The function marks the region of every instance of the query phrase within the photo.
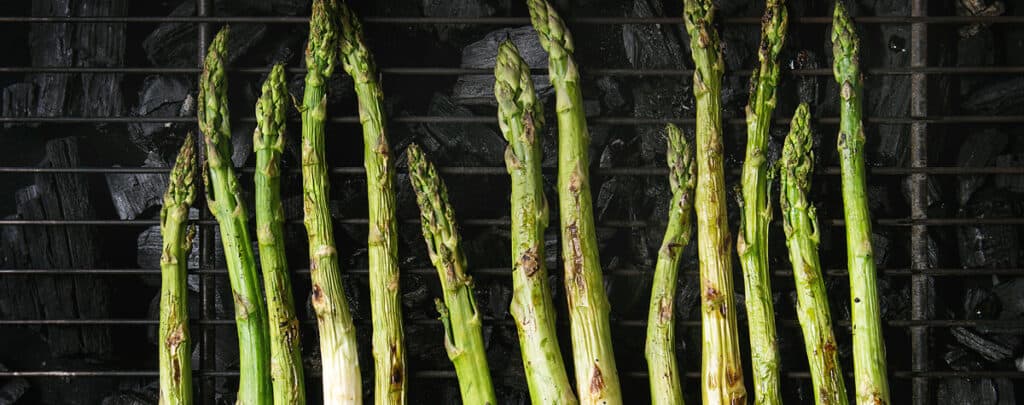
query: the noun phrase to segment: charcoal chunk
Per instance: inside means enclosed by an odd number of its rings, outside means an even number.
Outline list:
[[[134,219],[151,208],[160,205],[168,183],[167,175],[162,173],[115,173],[106,175],[106,182],[114,205],[120,219]],[[167,163],[161,160],[155,152],[150,152],[142,167],[147,168],[169,167]]]
[[[953,327],[950,331],[956,341],[980,355],[989,361],[996,362],[1010,358],[1013,354],[1012,349],[992,340],[990,340],[979,334],[962,327]]]
[[[4,88],[2,98],[2,114],[6,117],[27,117],[33,115],[36,102],[35,86],[30,83],[14,83]],[[4,126],[9,129],[15,125],[9,123]]]
[[[29,390],[30,386],[29,382],[25,379],[20,377],[14,377],[0,380],[0,405],[12,405],[18,403],[19,399]],[[7,367],[0,363],[0,372],[4,372],[8,371]]]
[[[961,265],[970,268],[995,268],[1002,267],[1013,268],[1017,266],[1020,250],[1018,228],[1013,225],[991,224],[980,225],[973,224],[957,227],[957,234]],[[1010,218],[1016,215],[1010,202],[998,195],[990,193],[981,193],[959,213],[959,217],[970,218]]]
[[[192,94],[192,84],[190,80],[184,77],[164,75],[147,76],[138,95],[138,102],[130,113],[134,116],[153,118],[194,116],[196,107],[195,100]],[[173,151],[177,151],[184,136],[168,136],[172,134],[184,134],[189,128],[173,124],[169,123],[133,123],[128,126],[131,141],[143,151],[160,153],[160,159],[167,161],[173,159]]]
[[[198,45],[196,39],[198,35],[198,25],[189,23],[175,23],[162,23],[142,41],[142,46],[147,58],[154,66],[171,67],[192,67],[198,65]],[[233,24],[231,30],[228,41],[227,64],[231,64],[255,46],[266,34],[267,28],[265,24]],[[186,1],[182,3],[169,14],[173,17],[183,17],[196,15],[195,2]],[[248,10],[239,9],[239,11],[248,12]]]
[[[628,24],[623,26],[622,33],[623,46],[629,63],[637,68],[683,69],[683,60],[688,60],[689,56],[683,56],[681,25]],[[640,0],[634,0],[630,17],[647,18],[664,16],[664,10],[660,1]]]
[[[1020,174],[998,174],[994,176],[996,187],[1017,193],[1024,193],[1024,175]],[[995,157],[995,167],[1017,168],[1024,167],[1024,153],[1002,155]]]
[[[979,87],[970,93],[962,103],[962,108],[967,111],[983,115],[997,115],[1018,114],[1024,111],[1024,78],[1015,78],[1001,80]]]
[[[1005,134],[996,130],[986,130],[981,132],[970,134],[963,142],[957,158],[957,166],[964,167],[984,167],[990,165],[996,156],[1006,149],[1009,140]],[[965,206],[971,199],[974,193],[984,185],[986,177],[977,175],[960,175],[958,179],[958,194],[960,207]]]
[[[1013,384],[1005,379],[989,379],[985,378],[969,379],[948,378],[940,381],[936,395],[938,405],[960,405],[964,404],[981,405],[1016,405]]]
[[[461,67],[466,68],[494,69],[499,45],[507,39],[512,41],[519,50],[520,55],[530,68],[546,68],[548,63],[547,52],[541,47],[538,36],[531,25],[517,28],[504,28],[486,34],[483,39],[466,46],[463,50],[462,55]],[[494,73],[460,75],[452,91],[452,98],[460,104],[472,104],[497,105],[494,95]],[[545,97],[553,91],[547,75],[533,75],[532,79],[536,91],[540,97]]]

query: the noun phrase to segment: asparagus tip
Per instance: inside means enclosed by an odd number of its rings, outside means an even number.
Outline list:
[[[529,67],[526,62],[522,59],[516,46],[511,40],[507,39],[499,45],[495,68],[495,84],[494,91],[498,105],[499,124],[506,139],[510,144],[514,141],[508,138],[513,135],[510,129],[513,125],[512,120],[522,120],[532,126],[534,130],[543,125],[543,104],[538,102],[534,89]]]
[[[670,172],[669,180],[672,192],[675,193],[681,190],[692,190],[694,186],[696,177],[693,151],[689,143],[687,142],[683,133],[676,125],[669,123],[666,127],[667,140],[668,144],[667,151],[667,161]]]
[[[334,68],[338,50],[338,25],[336,13],[338,6],[336,0],[315,0],[312,6],[309,28],[309,39],[306,50],[306,63],[309,71],[323,77],[331,76]]]
[[[187,206],[192,204],[194,200],[196,192],[195,175],[195,145],[193,133],[189,132],[186,136],[183,144],[180,149],[174,165],[170,174],[169,186],[165,195],[165,205],[183,205]]]
[[[809,121],[810,115],[807,103],[800,103],[793,116],[789,133],[785,140],[782,156],[780,160],[780,169],[785,177],[789,177],[789,181],[795,181],[795,185],[805,194],[809,191],[811,183],[811,173],[813,169],[813,159],[812,142],[809,127]]]
[[[550,53],[572,53],[574,49],[573,41],[570,33],[566,27],[563,21],[554,8],[547,0],[527,0],[532,25],[538,34],[539,41],[543,48]]]
[[[858,67],[859,41],[856,33],[855,26],[848,13],[841,1],[837,1],[834,11],[834,15],[832,29],[832,35],[834,62],[834,73],[837,80],[841,83],[852,80],[858,73]]]

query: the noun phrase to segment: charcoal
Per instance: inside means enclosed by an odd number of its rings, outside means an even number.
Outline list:
[[[960,346],[952,346],[944,355],[944,360],[951,369],[958,371],[972,371],[981,370],[985,368],[980,357],[976,354],[968,351],[964,348]]]
[[[960,405],[964,404],[981,405],[1016,405],[1013,385],[1009,380],[1003,379],[973,378],[969,379],[951,378],[946,378],[939,383],[936,395],[937,399],[936,403],[940,405]]]
[[[964,110],[982,115],[997,115],[1018,114],[1024,111],[1021,107],[1024,103],[1024,78],[1013,78],[995,81],[974,90],[962,101],[961,106]]]
[[[31,83],[15,83],[9,85],[3,89],[2,102],[2,114],[6,117],[27,117],[33,115],[33,111],[36,104],[36,99],[35,86]],[[4,128],[10,128],[15,125],[8,123]]]
[[[105,280],[83,276],[65,277],[37,276],[16,285],[5,285],[13,290],[0,292],[0,296],[8,294],[23,294],[15,291],[20,288],[35,291],[40,314],[52,319],[103,318],[109,314],[109,295]],[[41,173],[36,176],[34,184],[18,191],[15,196],[19,216],[24,219],[51,220],[69,220],[90,219],[96,217],[89,191],[89,183],[83,174],[72,173]],[[23,227],[24,245],[27,251],[27,268],[85,269],[94,267],[97,262],[97,236],[92,228],[84,226]],[[67,328],[48,328],[45,333],[52,352],[57,356],[82,355],[105,356],[110,353],[111,345],[108,327],[86,327],[73,332]],[[59,138],[46,143],[46,156],[40,166],[50,168],[78,167],[78,144],[75,138]]]
[[[28,319],[40,319],[42,315],[38,304],[40,300],[37,291],[33,288],[35,277],[24,275],[12,275],[0,278],[0,315],[7,319],[22,317]],[[29,254],[28,242],[25,227],[0,227],[0,268],[11,269],[32,268],[32,260]],[[20,216],[9,216],[4,219],[20,219]],[[38,326],[32,328],[38,330]]]
[[[18,403],[19,399],[29,390],[30,386],[29,382],[25,379],[21,377],[14,377],[0,380],[0,405],[12,405]],[[0,364],[0,372],[10,371],[3,364]]]
[[[428,0],[422,0],[422,12],[424,17],[488,17],[496,15],[500,11],[508,11],[510,7],[510,0],[448,0],[444,1]],[[471,26],[466,24],[434,24],[427,27],[428,30],[433,30],[442,42],[447,42],[450,37],[461,32]]]
[[[427,124],[412,128],[416,136],[416,140],[432,161],[444,166],[453,165],[504,165],[502,159],[506,144],[503,137],[490,126],[482,124]],[[475,115],[469,109],[458,105],[449,97],[435,93],[428,108],[428,115],[447,117],[470,117]]]
[[[890,239],[887,235],[877,232],[873,232],[871,235],[871,241],[876,265],[881,268],[885,268],[888,266],[890,255],[892,248],[892,243]]]
[[[955,2],[955,7],[957,15],[964,16],[997,16],[1002,15],[1005,11],[1005,6],[1001,0],[964,0]],[[964,26],[959,29],[960,36],[965,38],[973,36],[986,28],[989,24],[981,23],[977,23]]]
[[[993,288],[993,293],[998,297],[1001,310],[998,318],[1006,320],[1018,320],[1024,317],[1024,278],[1016,278],[999,284]]]
[[[683,69],[683,60],[688,60],[688,56],[684,57],[680,29],[680,25],[628,24],[623,26],[622,35],[623,44],[627,58],[633,67],[640,68]],[[640,18],[659,17],[665,15],[661,1],[641,0],[634,0],[632,10],[628,16]]]
[[[176,117],[193,116],[195,112],[195,101],[192,94],[192,82],[185,77],[165,75],[154,75],[146,77],[138,96],[138,104],[130,110],[133,116],[152,118],[163,117]],[[180,146],[183,136],[168,136],[172,134],[184,134],[188,127],[164,123],[133,123],[128,125],[131,141],[142,150],[149,152],[153,151],[162,152],[161,157],[168,161],[173,160],[173,154]]]
[[[162,199],[168,183],[167,175],[162,173],[114,173],[106,175],[106,182],[114,205],[120,219],[136,219],[141,214],[162,203]],[[142,167],[147,168],[169,167],[167,163],[162,160],[157,153],[150,151]]]
[[[994,177],[996,187],[1017,193],[1024,193],[1024,175],[1018,174],[997,174]],[[995,166],[1000,167],[1017,168],[1024,167],[1024,153],[1002,155],[995,157]]]
[[[31,66],[46,67],[69,67],[74,65],[74,57],[72,47],[73,41],[71,37],[76,24],[64,23],[54,23],[50,24],[31,24],[29,28],[29,50]],[[36,88],[36,104],[33,115],[47,117],[67,115],[66,105],[68,86],[73,76],[66,74],[41,73],[27,76]],[[42,0],[32,2],[31,16],[68,17],[73,16],[72,0]]]
[[[990,224],[980,225],[971,224],[958,227],[957,234],[961,265],[970,268],[997,268],[1002,267],[1013,268],[1017,266],[1020,251],[1019,238],[1017,227],[1013,225]],[[977,195],[958,215],[963,218],[1007,218],[1016,216],[1011,202],[993,192],[984,192]]]
[[[609,112],[619,112],[623,110],[627,107],[627,103],[622,93],[619,81],[613,77],[607,76],[603,76],[595,79],[595,84],[599,92],[599,98],[601,102],[602,109]]]
[[[983,336],[962,327],[953,327],[950,331],[956,341],[990,361],[995,362],[1010,358],[1013,354],[1011,349],[991,340],[987,339]]]
[[[77,31],[74,33],[75,65],[81,67],[125,67],[126,57],[126,23],[80,23],[74,25]],[[114,73],[84,73],[79,76],[80,84],[76,112],[82,116],[91,117],[107,117],[122,116],[125,109],[121,83],[124,74]],[[121,17],[127,15],[128,0],[82,0],[78,3],[76,15],[80,16]]]
[[[999,300],[990,290],[979,288],[970,288],[966,290],[964,297],[964,318],[969,320],[990,319],[995,319],[1000,313],[1002,308]]]
[[[875,117],[904,117],[908,115],[910,94],[910,75],[880,75],[866,77],[866,86],[865,115]],[[884,24],[877,27],[877,36],[872,32],[862,35],[865,54],[862,60],[877,59],[872,65],[887,67],[908,67],[911,53],[899,50],[905,47],[898,46],[896,50],[892,50],[891,44],[906,43],[910,36],[910,25]],[[869,145],[869,164],[881,166],[904,166],[909,147],[907,134],[908,126],[903,124],[879,124],[871,137],[878,141],[873,146]],[[903,1],[881,0],[871,4],[871,14],[881,16],[904,16],[910,14],[910,3]]]
[[[964,167],[984,167],[989,166],[996,156],[1002,152],[1008,146],[1008,139],[1005,134],[996,130],[986,130],[981,132],[971,134],[965,139],[960,148],[957,160],[957,166]],[[959,203],[961,207],[967,205],[974,193],[984,185],[987,177],[978,175],[959,175],[958,180],[958,190]]]
[[[154,66],[173,67],[192,67],[198,65],[198,53],[197,48],[198,28],[197,24],[175,23],[165,23],[160,25],[143,40],[142,46],[147,58]],[[227,61],[229,65],[253,48],[266,34],[267,28],[265,24],[246,24],[232,24],[229,37]],[[182,3],[169,14],[173,17],[181,17],[192,16],[196,14],[195,3],[186,1]]]
[[[499,45],[506,40],[511,40],[519,50],[520,55],[531,68],[546,68],[548,63],[547,53],[541,46],[537,35],[532,26],[525,26],[517,28],[503,28],[486,34],[483,39],[472,43],[463,48],[461,64],[462,68],[494,69]],[[460,75],[452,91],[452,97],[457,103],[468,105],[472,104],[497,105],[494,95],[494,76],[491,72],[484,74],[476,74]],[[553,90],[547,75],[532,75],[535,90],[541,98],[547,97]]]

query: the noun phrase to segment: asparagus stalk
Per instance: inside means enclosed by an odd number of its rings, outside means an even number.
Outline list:
[[[886,368],[885,353],[877,289],[877,276],[871,242],[871,221],[867,206],[864,154],[865,137],[862,121],[862,103],[863,81],[858,64],[859,43],[853,23],[841,2],[837,2],[835,6],[832,37],[834,61],[834,76],[840,87],[840,129],[837,143],[839,152],[849,273],[850,277],[855,378],[857,403],[890,404]]]
[[[473,280],[467,273],[466,260],[460,246],[460,239],[445,185],[438,176],[434,167],[416,145],[411,144],[407,152],[411,183],[416,194],[421,216],[422,229],[431,261],[438,272],[442,287],[443,299],[434,299],[445,333],[445,348],[449,358],[453,362],[459,382],[462,399],[464,404],[497,404],[488,367],[485,348],[482,337],[481,320],[473,292]]]
[[[306,51],[307,72],[301,109],[302,127],[302,170],[304,197],[304,221],[308,236],[312,290],[312,304],[317,315],[320,344],[324,403],[362,404],[361,376],[359,368],[354,327],[340,277],[340,270],[328,202],[329,180],[325,152],[325,129],[327,81],[333,72],[339,49],[337,17],[337,3],[333,0],[318,0],[313,3],[309,38]]]
[[[275,404],[305,404],[305,395],[299,326],[295,311],[285,250],[283,229],[284,215],[280,195],[280,161],[283,150],[288,91],[286,85],[283,65],[277,64],[272,69],[262,88],[262,94],[256,105],[257,127],[254,134],[254,148],[257,158],[255,186],[257,235],[267,300],[271,358],[270,365]]]
[[[538,134],[543,124],[543,105],[536,97],[529,68],[512,41],[506,40],[499,46],[495,69],[495,95],[497,99],[499,125],[508,144],[505,154],[505,163],[511,178],[512,258],[514,293],[510,309],[517,326],[526,377],[534,404],[576,404],[577,400],[572,390],[562,358],[555,327],[555,314],[544,256],[544,233],[548,223],[548,206],[544,194],[541,170],[541,149]]]
[[[227,81],[225,75],[225,64],[229,29],[225,26],[216,36],[211,44],[206,57],[199,88],[198,124],[205,137],[207,171],[205,171],[207,205],[219,224],[234,301],[234,308],[240,353],[238,403],[251,404],[266,404],[272,401],[269,340],[266,311],[247,226],[248,220],[244,202],[241,198],[231,159],[231,136],[227,95]]]
[[[577,66],[572,57],[574,47],[572,37],[554,8],[545,0],[527,0],[532,23],[539,36],[540,43],[549,54],[549,79],[555,89],[559,136],[558,181],[562,250],[565,274],[564,279],[569,311],[576,384],[580,402],[586,404],[620,404],[622,399],[611,339],[608,300],[604,289],[592,211],[589,178],[589,147],[590,137],[585,119]]]
[[[695,207],[697,215],[702,311],[702,331],[704,346],[702,352],[702,373],[703,403],[708,404],[724,404],[745,403],[746,397],[739,347],[736,314],[736,309],[733,305],[733,282],[730,239],[726,213],[720,100],[721,84],[724,68],[718,34],[712,25],[715,10],[711,0],[686,0],[684,4],[684,19],[696,68],[694,73],[693,86],[697,103],[696,116],[696,148],[697,178]]]
[[[372,349],[375,365],[375,404],[406,404],[406,377],[405,352],[399,282],[399,274],[393,167],[384,119],[383,95],[374,61],[364,42],[361,23],[343,3],[340,8],[342,65],[348,74],[353,77],[363,131],[364,145],[364,166],[366,171],[370,228],[368,239],[369,280],[373,326]]]
[[[776,104],[775,92],[779,77],[778,55],[783,43],[787,27],[787,11],[782,0],[768,0],[762,22],[762,31],[758,57],[760,65],[751,78],[750,97],[746,108],[747,138],[746,154],[742,172],[742,184],[740,196],[741,222],[736,245],[743,271],[753,374],[755,404],[781,404],[780,390],[779,353],[776,344],[776,331],[772,298],[770,270],[768,264],[768,237],[771,214],[769,190],[770,176],[767,166],[766,152],[772,115]]]
[[[814,161],[809,123],[810,115],[805,102],[799,106],[794,114],[789,134],[786,139],[780,164],[780,184],[782,196],[780,203],[782,209],[784,229],[796,286],[798,318],[803,332],[806,352],[810,368],[816,403],[820,405],[846,405],[848,401],[838,356],[836,341],[832,329],[831,317],[818,254],[819,233],[815,208],[808,202],[807,195],[810,190]]]
[[[667,226],[656,264],[648,318],[645,355],[647,361],[652,403],[658,405],[683,404],[682,387],[675,352],[675,327],[674,306],[678,268],[682,251],[689,242],[692,234],[693,197],[695,182],[695,171],[693,152],[679,128],[670,123],[666,128],[668,142],[666,151],[670,185],[672,192]]]
[[[170,176],[169,186],[165,194],[160,216],[161,222],[160,226],[162,239],[160,322],[159,333],[160,403],[168,405],[187,405],[192,403],[191,362],[191,344],[188,324],[187,287],[187,260],[191,247],[193,233],[187,231],[188,210],[195,198],[196,190],[194,167],[195,162],[194,141],[190,132],[180,150]]]

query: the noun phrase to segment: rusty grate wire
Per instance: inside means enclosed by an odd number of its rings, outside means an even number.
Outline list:
[[[1024,275],[1024,268],[991,268],[987,269],[929,268],[927,261],[927,227],[975,225],[1024,225],[1024,218],[938,218],[927,216],[927,176],[1024,174],[1024,167],[942,167],[929,165],[927,151],[929,127],[937,125],[1024,124],[1024,116],[988,115],[937,115],[928,111],[928,78],[941,75],[991,75],[1024,73],[1024,66],[928,66],[928,25],[981,23],[990,24],[1023,24],[1024,16],[929,16],[926,0],[911,0],[911,16],[865,16],[857,19],[856,24],[901,24],[910,26],[909,67],[864,68],[866,75],[908,75],[911,81],[910,114],[904,117],[866,117],[866,123],[909,125],[909,159],[906,167],[869,167],[872,176],[897,176],[909,178],[909,213],[908,217],[874,219],[875,226],[908,229],[910,237],[910,267],[880,269],[885,276],[909,278],[911,287],[911,319],[885,321],[890,333],[908,332],[910,339],[910,369],[890,370],[891,378],[911,380],[913,404],[932,403],[934,380],[946,378],[995,378],[1024,379],[1024,371],[935,371],[934,354],[929,351],[931,330],[954,327],[975,327],[997,322],[1000,327],[1024,327],[1024,322],[934,319],[935,303],[931,301],[934,278],[985,275]],[[236,376],[236,371],[215,369],[212,357],[214,348],[213,327],[233,325],[233,319],[214,319],[213,277],[224,277],[227,271],[214,265],[213,229],[215,224],[199,198],[196,203],[203,217],[192,222],[199,225],[200,266],[189,271],[200,276],[201,314],[192,323],[199,333],[193,333],[200,344],[200,361],[194,375],[201,380],[200,392],[213,392],[212,378]],[[308,24],[305,17],[234,17],[212,16],[213,0],[196,0],[197,16],[173,17],[0,17],[0,24],[88,23],[109,22],[136,24],[185,23],[198,25],[199,64],[210,41],[212,24],[235,23]],[[92,73],[198,75],[200,68],[125,67],[24,67],[2,66],[0,74],[43,73]],[[67,124],[194,123],[196,118],[94,117],[0,117],[0,123]],[[528,25],[528,17],[458,18],[366,16],[366,24],[431,24]],[[156,370],[69,370],[47,371],[16,370],[0,372],[0,377],[53,377],[58,378],[123,377],[157,377]],[[98,218],[85,220],[0,220],[0,226],[39,226],[148,227],[159,223],[155,220],[111,220]],[[141,327],[156,325],[155,319],[48,319],[18,320],[0,319],[0,325],[53,325]],[[108,277],[131,275],[158,275],[160,270],[132,268],[106,269],[24,269],[0,269],[0,275],[90,275]],[[168,173],[168,168],[110,167],[43,168],[19,166],[0,166],[0,176],[22,173]],[[382,75],[442,76],[492,73],[486,69],[382,66]],[[655,76],[678,77],[693,75],[690,69],[639,69],[594,67],[583,72],[585,76]],[[496,124],[494,116],[455,117],[408,116],[389,119],[394,124]],[[581,17],[568,19],[569,24],[682,24],[676,17],[637,18],[621,17]],[[593,124],[640,126],[673,123],[693,125],[694,119],[644,118],[601,116],[587,119]],[[664,168],[622,167],[594,169],[594,176],[664,176]],[[506,176],[505,167],[443,167],[443,174],[466,176]],[[507,226],[508,219],[479,218],[459,221],[463,227]],[[452,370],[414,370],[413,379],[454,379]],[[477,268],[473,273],[485,277],[507,277],[511,271],[509,267]],[[598,226],[617,228],[647,227],[646,221],[601,221]],[[831,17],[791,17],[791,24],[830,25]],[[362,165],[332,167],[333,176],[362,176]],[[239,67],[228,70],[233,74],[260,75],[269,69],[262,67]],[[831,76],[831,69],[811,69],[787,72],[792,75]],[[723,24],[759,24],[761,19],[754,17],[724,18]],[[605,270],[611,277],[628,277],[646,274],[642,270]],[[359,122],[357,115],[330,117],[331,123],[354,124]],[[645,326],[644,320],[621,320],[615,324],[632,329]],[[338,224],[366,225],[367,218],[335,219]],[[623,377],[641,379],[647,375],[639,370],[619,370]],[[827,277],[846,277],[845,268],[826,268]],[[432,275],[432,268],[403,268],[404,273]],[[818,176],[834,177],[839,174],[836,166],[817,171]],[[838,117],[815,117],[819,125],[834,126]],[[842,219],[822,219],[823,227],[843,227]],[[794,319],[779,319],[778,325],[789,328],[799,327]],[[810,378],[806,372],[785,372],[785,378]],[[365,267],[345,270],[359,277],[368,273]],[[774,269],[774,277],[791,277],[788,269]],[[699,378],[692,365],[686,365],[686,378]],[[744,125],[743,117],[725,120],[727,125]],[[299,279],[308,278],[308,269],[298,269]],[[751,70],[731,71],[729,75],[749,75]],[[680,326],[696,326],[698,321],[682,320]],[[485,323],[507,323],[511,320],[485,319]],[[401,223],[411,225],[419,223],[415,218],[407,218]],[[304,74],[304,68],[290,68],[292,74]],[[787,126],[789,118],[779,118],[776,123]],[[415,319],[414,323],[435,323]],[[693,268],[681,272],[695,274]],[[253,121],[252,116],[239,119]]]

